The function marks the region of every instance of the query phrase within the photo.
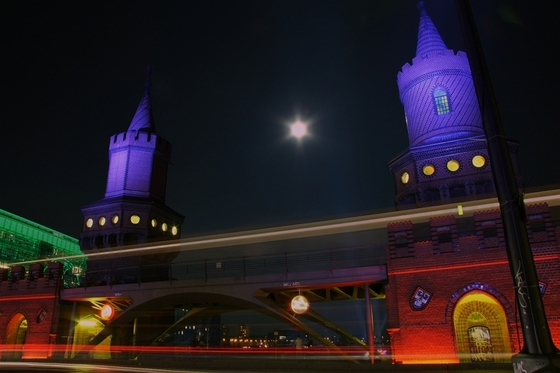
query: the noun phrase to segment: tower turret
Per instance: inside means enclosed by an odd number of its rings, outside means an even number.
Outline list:
[[[124,245],[178,239],[184,217],[165,204],[168,167],[171,155],[171,144],[156,133],[150,98],[150,80],[151,70],[149,68],[145,91],[127,131],[112,136],[109,143],[109,166],[105,197],[82,208],[83,221],[80,245],[83,252],[105,248],[117,248]],[[140,258],[128,258],[129,262],[138,263],[142,261],[158,262],[170,260],[172,255],[161,257],[152,256]],[[97,266],[101,269],[108,263],[101,263]]]
[[[453,139],[463,138],[483,135],[482,122],[467,56],[464,52],[455,53],[446,47],[432,21],[424,8],[423,3],[420,3],[421,13],[416,57],[412,61],[412,65],[406,63],[397,77],[401,101],[404,107],[408,128],[410,147]]]
[[[409,147],[389,163],[394,178],[396,194],[396,205],[401,208],[412,207],[440,200],[446,201],[456,197],[464,197],[479,198],[495,191],[488,159],[488,152],[475,90],[467,56],[463,51],[455,52],[447,48],[425,8],[424,3],[419,2],[420,18],[416,54],[411,64],[406,63],[396,77],[401,99],[404,108],[409,140]],[[514,163],[517,167],[517,143],[510,140],[510,150]]]

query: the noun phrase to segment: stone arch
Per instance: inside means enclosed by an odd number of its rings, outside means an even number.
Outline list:
[[[459,361],[465,363],[474,361],[481,362],[508,362],[512,353],[512,344],[510,338],[510,321],[514,316],[512,307],[504,296],[494,288],[486,284],[478,282],[467,285],[455,292],[451,298],[446,311],[446,321],[451,323]]]
[[[508,320],[515,320],[516,318],[514,310],[514,306],[509,301],[500,291],[490,285],[480,282],[473,282],[455,291],[450,298],[445,313],[445,323],[452,323],[453,319],[453,314],[456,303],[467,293],[474,290],[479,290],[489,294],[496,298],[503,308],[507,316]]]
[[[6,328],[5,341],[5,345],[10,345],[10,349],[2,354],[3,359],[18,360],[22,358],[23,352],[23,346],[25,343],[27,333],[28,325],[28,320],[21,312],[17,312],[10,320]]]

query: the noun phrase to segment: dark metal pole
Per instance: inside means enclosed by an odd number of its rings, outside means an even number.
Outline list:
[[[375,358],[375,350],[374,327],[374,316],[371,301],[370,287],[370,283],[364,283],[365,291],[365,300],[366,306],[365,310],[366,314],[366,320],[367,338],[369,350],[369,355],[371,364],[374,364]]]
[[[504,227],[507,254],[516,292],[516,301],[523,330],[524,346],[520,354],[512,358],[515,372],[559,372],[560,361],[556,354],[558,350],[553,343],[545,314],[532,252],[526,228],[525,206],[515,178],[507,142],[478,35],[469,1],[465,0],[455,0],[467,53],[483,121],[483,125],[487,141],[490,160]]]

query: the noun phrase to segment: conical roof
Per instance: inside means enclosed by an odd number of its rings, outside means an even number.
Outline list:
[[[424,2],[419,2],[418,7],[421,11],[419,27],[417,49],[416,56],[424,56],[428,53],[434,51],[442,50],[446,50],[447,48],[441,37],[438,32],[434,24],[424,8]]]
[[[128,129],[128,131],[138,131],[155,132],[155,124],[154,120],[151,106],[150,85],[150,81],[151,75],[153,68],[150,66],[148,69],[145,91],[134,116]]]

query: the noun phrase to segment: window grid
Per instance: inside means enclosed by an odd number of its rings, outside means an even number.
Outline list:
[[[449,106],[448,99],[446,94],[442,94],[444,95],[436,96],[435,99],[437,114],[440,115],[446,114],[450,112]]]

